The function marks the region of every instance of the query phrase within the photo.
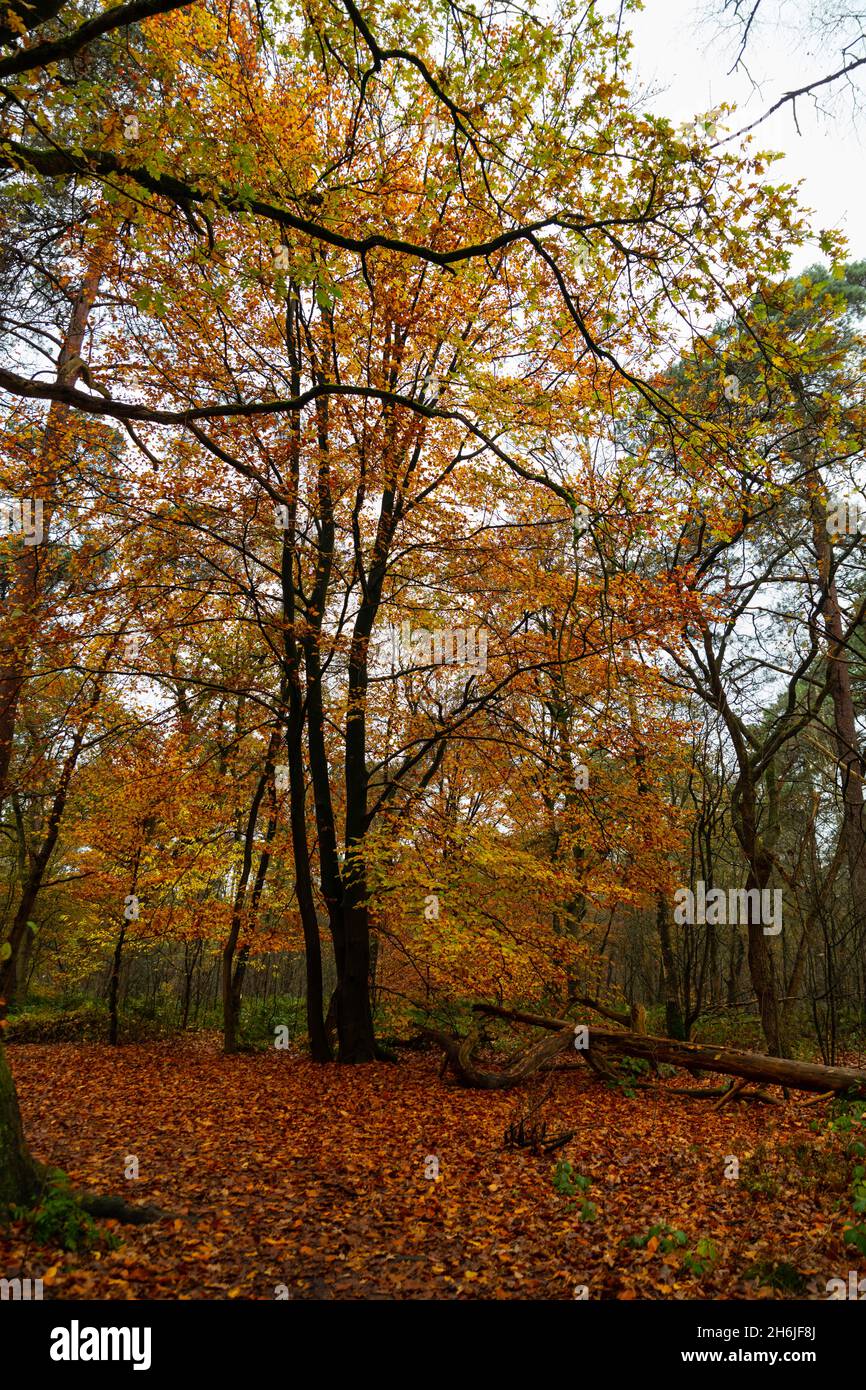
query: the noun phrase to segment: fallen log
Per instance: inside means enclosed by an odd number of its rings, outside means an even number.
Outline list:
[[[496,1072],[483,1071],[475,1066],[472,1056],[477,1039],[473,1033],[465,1039],[453,1038],[441,1031],[424,1027],[419,1030],[440,1045],[445,1053],[445,1062],[463,1084],[477,1089],[492,1090],[508,1089],[517,1085],[536,1071],[548,1059],[564,1049],[574,1038],[573,1025],[569,1024],[563,1037],[556,1035],[541,1040],[504,1068]]]
[[[866,1099],[866,1071],[790,1060],[723,1046],[682,1042],[671,1039],[587,1025],[590,1048],[577,1050],[575,1055],[603,1069],[612,1053],[634,1056],[655,1064],[664,1062],[677,1067],[734,1076],[746,1082],[755,1082],[822,1094],[846,1094]],[[481,1089],[506,1089],[516,1085],[558,1054],[574,1046],[575,1022],[506,1009],[496,1005],[476,1004],[473,1011],[544,1029],[552,1035],[533,1045],[504,1068],[495,1072],[482,1070],[474,1062],[475,1034],[461,1040],[432,1029],[421,1030],[444,1048],[448,1064],[464,1084]]]
[[[849,1093],[866,1099],[866,1071],[784,1059],[727,1047],[681,1042],[669,1039],[590,1028],[590,1046],[600,1046],[606,1052],[611,1051],[686,1068],[698,1067],[702,1070],[802,1091],[839,1094]]]

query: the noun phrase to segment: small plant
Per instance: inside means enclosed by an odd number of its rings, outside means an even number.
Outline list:
[[[663,1223],[652,1226],[645,1235],[631,1237],[631,1243],[635,1248],[646,1249],[651,1253],[658,1251],[663,1254],[671,1253],[687,1245],[687,1235],[681,1230],[673,1230]]]
[[[620,1069],[625,1072],[635,1077],[639,1077],[644,1075],[649,1072],[650,1068],[649,1062],[645,1059],[637,1057],[623,1056],[619,1062]]]
[[[41,1245],[56,1245],[67,1251],[88,1251],[103,1238],[98,1226],[82,1207],[69,1186],[68,1176],[60,1170],[49,1170],[41,1193],[34,1208],[12,1208],[13,1218],[25,1221],[35,1242]],[[121,1243],[117,1237],[110,1234],[104,1238],[108,1248],[117,1249]]]
[[[694,1251],[687,1250],[688,1238],[685,1232],[679,1229],[673,1229],[665,1223],[660,1223],[651,1227],[645,1234],[632,1237],[630,1244],[639,1249],[646,1249],[649,1254],[671,1255],[681,1252],[681,1268],[694,1275],[699,1276],[712,1269],[719,1255],[718,1250],[710,1239],[700,1238]]]
[[[701,1276],[712,1269],[719,1256],[719,1251],[711,1240],[703,1238],[698,1241],[695,1252],[687,1252],[683,1257],[682,1264],[685,1269],[696,1276]]]
[[[598,1207],[584,1196],[591,1185],[590,1179],[574,1170],[572,1164],[566,1161],[561,1161],[556,1164],[552,1181],[556,1191],[565,1197],[582,1197],[578,1215],[582,1221],[594,1221],[598,1215]],[[570,1203],[566,1210],[572,1210],[575,1203]]]
[[[804,1294],[808,1281],[792,1264],[783,1261],[779,1262],[767,1260],[754,1262],[744,1273],[744,1279],[755,1283],[760,1287],[768,1287],[778,1291],[794,1294]]]
[[[607,1084],[629,1098],[635,1098],[637,1094],[634,1083],[650,1070],[649,1064],[645,1059],[626,1056],[618,1059],[616,1073],[612,1072],[605,1077]]]
[[[555,1167],[552,1181],[555,1190],[562,1195],[572,1197],[585,1193],[591,1185],[591,1180],[575,1170],[570,1162],[564,1161],[558,1161]]]

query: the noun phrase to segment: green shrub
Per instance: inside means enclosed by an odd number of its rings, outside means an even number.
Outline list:
[[[103,1239],[109,1248],[118,1248],[121,1242],[116,1236],[103,1234],[91,1216],[84,1211],[71,1189],[67,1175],[60,1170],[49,1170],[37,1202],[33,1208],[13,1208],[11,1213],[14,1219],[25,1221],[32,1239],[39,1245],[54,1245],[68,1251],[87,1251]]]
[[[630,1243],[636,1248],[646,1248],[654,1237],[658,1240],[657,1250],[663,1254],[668,1254],[687,1245],[687,1236],[683,1231],[671,1229],[668,1225],[663,1223],[652,1226],[647,1233],[641,1236],[633,1236]]]
[[[107,1011],[103,1005],[87,1001],[65,1008],[55,1003],[33,1007],[9,1017],[5,1034],[5,1041],[20,1044],[37,1044],[71,1042],[93,1042],[102,1040],[107,1036],[108,1024]]]
[[[552,1182],[555,1190],[563,1196],[582,1198],[578,1213],[579,1219],[588,1222],[596,1220],[598,1215],[598,1207],[585,1196],[591,1184],[591,1180],[574,1169],[572,1164],[566,1161],[558,1161],[555,1167]],[[568,1211],[573,1209],[575,1203],[571,1202],[564,1208]]]
[[[591,1185],[591,1180],[584,1175],[578,1174],[570,1162],[560,1160],[555,1167],[552,1182],[555,1190],[562,1195],[573,1197],[585,1193]]]
[[[243,1003],[240,1026],[240,1039],[243,1045],[256,1049],[268,1049],[274,1046],[276,1027],[288,1027],[290,1038],[304,1038],[306,1031],[306,1004],[304,999],[291,995],[280,995],[266,1000],[252,999]]]
[[[698,1242],[694,1252],[687,1252],[682,1258],[682,1266],[691,1273],[698,1277],[711,1270],[719,1258],[719,1251],[712,1241],[702,1237]]]

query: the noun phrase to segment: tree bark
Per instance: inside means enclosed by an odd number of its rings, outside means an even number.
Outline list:
[[[687,1040],[688,1034],[681,1004],[682,992],[671,935],[668,902],[664,893],[659,893],[657,899],[656,924],[661,950],[665,1003],[666,1032],[669,1037],[676,1040]]]
[[[28,1150],[24,1136],[14,1082],[3,1047],[0,1042],[0,1212],[4,1212],[12,1205],[29,1206],[36,1194],[39,1183],[38,1167]]]
[[[231,923],[222,958],[222,985],[224,1052],[229,1056],[237,1052],[242,993],[249,949],[246,943],[238,951],[237,946],[245,915],[246,898],[252,867],[256,832],[262,800],[267,790],[271,789],[271,812],[266,832],[265,845],[260,856],[248,919],[252,926],[270,860],[269,847],[276,829],[276,805],[273,791],[274,761],[280,740],[280,727],[278,722],[271,732],[263,771],[256,786],[246,824],[242,867],[234,897]]]
[[[848,646],[843,624],[832,558],[832,547],[827,530],[827,513],[817,469],[810,469],[806,477],[812,513],[814,542],[824,594],[822,613],[827,644],[827,681],[833,706],[835,739],[843,802],[843,830],[851,893],[858,930],[862,931],[866,916],[866,822],[864,818],[864,761],[859,749]]]
[[[286,735],[289,777],[289,805],[296,892],[305,946],[307,1032],[312,1060],[323,1063],[332,1060],[332,1052],[324,1020],[324,1002],[320,934],[313,890],[311,860],[307,832],[306,805],[306,781],[303,751],[304,724],[307,714],[301,680],[301,665],[304,648],[298,634],[298,601],[302,594],[296,588],[293,568],[297,542],[297,512],[300,489],[301,416],[298,411],[291,419],[288,456],[289,480],[287,499],[288,525],[284,527],[281,560],[281,582],[284,697],[288,700]],[[290,363],[290,388],[295,396],[301,393],[301,317],[297,312],[299,288],[294,282],[287,288],[285,338]],[[325,604],[317,616],[320,623]]]
[[[108,1041],[111,1046],[117,1046],[119,1037],[118,999],[123,947],[125,942],[126,928],[126,922],[123,918],[114,949],[108,992],[109,1034]]]
[[[123,947],[125,943],[127,927],[127,917],[123,916],[113,956],[108,992],[109,1030],[109,1044],[116,1047],[119,1037],[119,1026],[118,1005]],[[132,868],[130,897],[136,894],[142,846],[140,844],[135,851]],[[143,825],[142,834],[145,838],[147,833]]]

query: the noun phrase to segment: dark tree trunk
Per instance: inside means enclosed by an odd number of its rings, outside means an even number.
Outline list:
[[[739,772],[731,796],[731,814],[733,827],[748,867],[746,890],[759,889],[758,900],[770,882],[773,870],[773,849],[779,834],[777,786],[773,757],[765,745],[761,753],[751,752],[742,725],[729,704],[723,688],[718,661],[711,644],[709,630],[704,628],[704,645],[715,704],[726,723],[737,758]],[[756,997],[768,1051],[777,1058],[784,1054],[782,1019],[773,954],[751,895],[748,900],[748,961],[751,981]],[[763,831],[759,829],[759,810],[758,789],[762,780],[766,788],[768,804]],[[783,740],[778,732],[775,741],[777,747]]]
[[[363,901],[347,908],[345,914],[345,932],[342,958],[338,964],[337,1009],[337,1025],[340,1061],[352,1064],[377,1060],[377,1052],[370,999],[370,944],[367,905]],[[353,892],[350,885],[347,896]]]
[[[666,1029],[668,1037],[679,1040],[687,1040],[688,1035],[681,1004],[682,991],[679,985],[679,977],[672,943],[667,899],[664,894],[659,894],[657,901],[656,923],[661,949],[665,1007]]]
[[[120,929],[114,950],[108,990],[109,1036],[109,1042],[113,1047],[118,1044],[119,1025],[118,1014],[118,1002],[122,960],[122,955],[126,932],[126,924],[125,919]]]
[[[182,1007],[181,1030],[185,1031],[188,1027],[192,993],[192,984],[193,978],[200,961],[202,950],[202,943],[199,939],[195,944],[190,958],[188,943],[185,943],[184,952],[185,959],[184,982],[184,988],[182,1000]]]
[[[238,942],[245,916],[248,922],[248,930],[253,930],[271,856],[271,844],[277,827],[277,806],[274,788],[275,756],[280,743],[280,722],[271,733],[263,771],[259,779],[247,819],[242,866],[234,900],[231,924],[222,959],[222,990],[224,1037],[224,1051],[229,1056],[237,1051],[243,987],[249,955],[249,943],[245,941],[238,950]],[[252,866],[256,832],[261,804],[267,790],[270,797],[270,810],[263,848],[261,852],[248,907],[247,895]]]
[[[281,559],[281,586],[284,654],[283,679],[288,702],[286,734],[289,774],[290,821],[297,896],[305,947],[307,1033],[312,1060],[323,1063],[333,1059],[324,1019],[324,998],[319,924],[313,892],[311,860],[307,834],[306,789],[303,743],[306,710],[301,675],[304,648],[297,631],[299,597],[293,569],[297,539],[297,509],[300,492],[301,416],[299,411],[291,417],[288,490],[286,504],[289,523],[284,529]],[[286,296],[285,340],[290,363],[290,389],[297,396],[301,388],[301,320],[298,314],[299,287],[292,282]],[[323,546],[329,566],[333,548],[333,526],[328,516],[323,516]],[[320,438],[320,446],[324,443],[324,465],[327,469],[327,439]],[[324,602],[312,620],[321,624]]]
[[[306,974],[306,1019],[311,1059],[323,1063],[333,1060],[324,1020],[324,994],[319,926],[314,900],[306,822],[306,796],[302,741],[303,717],[299,690],[290,693],[290,712],[287,733],[291,831],[295,867],[296,891],[304,939]]]
[[[119,1033],[119,994],[123,951],[127,929],[127,919],[124,913],[115,947],[113,958],[108,990],[109,1032],[109,1043],[113,1046],[118,1045]],[[133,862],[130,896],[136,895],[141,854],[141,844],[135,851]]]
[[[229,985],[227,996],[224,992],[224,1050],[227,1056],[237,1053],[244,980],[249,953],[249,946],[245,943],[237,952],[233,970],[230,966],[228,972]]]
[[[751,979],[757,1001],[764,1034],[770,1055],[781,1058],[785,1052],[778,984],[773,956],[758,910],[756,914],[752,897],[748,901],[748,959]],[[750,863],[746,886],[747,890],[767,888],[771,876],[771,864],[757,855],[754,863]]]
[[[0,1212],[4,1212],[12,1205],[27,1206],[31,1204],[38,1190],[39,1180],[38,1168],[27,1147],[23,1132],[14,1082],[2,1044],[0,1044]]]
[[[832,549],[827,530],[827,512],[817,471],[812,469],[807,476],[813,517],[813,534],[824,596],[822,611],[827,645],[827,681],[833,705],[835,738],[843,801],[843,832],[852,900],[858,932],[862,932],[866,917],[866,822],[864,818],[864,762],[859,750],[848,648],[833,569]]]

